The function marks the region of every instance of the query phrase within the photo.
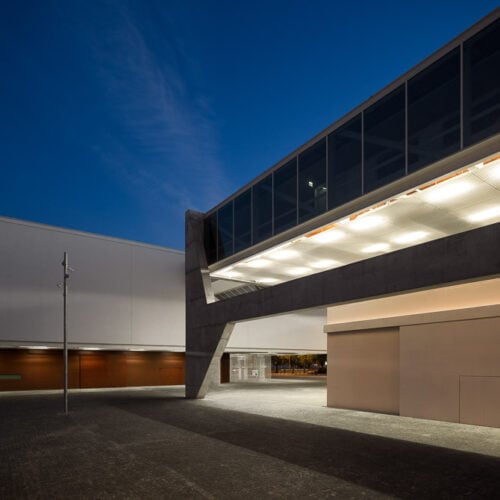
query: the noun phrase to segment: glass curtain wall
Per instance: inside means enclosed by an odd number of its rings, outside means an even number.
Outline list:
[[[204,243],[206,252],[207,264],[209,265],[219,260],[217,256],[217,214],[213,213],[204,219]]]
[[[342,126],[337,129],[328,136],[328,208],[331,209],[339,206],[362,195],[362,120],[360,114]]]
[[[273,182],[272,175],[269,175],[253,186],[252,191],[252,206],[253,228],[253,244],[260,242],[272,236],[272,203],[273,195],[272,190]]]
[[[277,234],[287,229],[297,225],[297,157],[282,166],[274,172],[274,234]]]
[[[252,245],[251,220],[251,190],[249,189],[234,199],[234,251],[238,252]]]
[[[208,264],[213,263],[284,231],[431,164],[453,153],[500,133],[500,20],[497,20],[425,68],[396,88],[262,179],[246,191],[224,205],[205,219],[204,238]]]
[[[498,20],[464,43],[463,48],[464,70],[464,89],[463,93],[464,99],[463,105],[464,111],[464,147],[469,146],[500,132],[500,20]]]
[[[460,146],[460,48],[457,48],[408,81],[408,171],[412,172],[459,150]]]
[[[364,192],[368,192],[387,184],[405,175],[405,85],[401,86],[364,111]]]
[[[218,240],[218,260],[232,255],[234,251],[233,242],[233,202],[230,202],[217,212]]]
[[[298,201],[299,213],[299,222],[303,222],[312,218],[326,211],[326,138],[324,138],[299,155],[298,167],[299,173]]]

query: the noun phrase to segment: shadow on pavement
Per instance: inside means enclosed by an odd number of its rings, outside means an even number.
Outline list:
[[[499,458],[344,430],[293,421],[213,408],[188,400],[176,401],[168,399],[159,404],[158,400],[145,397],[132,402],[117,395],[109,403],[138,415],[263,454],[387,494],[403,498],[497,498],[500,486],[500,462]]]

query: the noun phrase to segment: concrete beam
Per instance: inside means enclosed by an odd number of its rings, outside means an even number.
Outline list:
[[[203,244],[203,213],[188,211],[186,216],[186,397],[203,397],[208,389],[210,376],[209,370],[222,354],[235,322],[301,310],[329,306],[345,302],[358,300],[495,276],[500,274],[500,223],[451,236],[305,277],[215,303],[211,287]]]

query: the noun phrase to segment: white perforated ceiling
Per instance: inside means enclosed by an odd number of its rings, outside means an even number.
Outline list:
[[[325,226],[231,265],[211,273],[212,279],[235,280],[235,285],[239,282],[249,282],[267,286],[276,284],[337,267],[396,250],[494,223],[500,221],[500,156],[496,155],[493,160],[476,164],[406,192],[340,220],[336,220]]]

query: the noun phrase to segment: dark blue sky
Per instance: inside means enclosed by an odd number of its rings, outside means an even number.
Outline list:
[[[206,211],[494,9],[498,1],[451,0],[410,2],[392,1],[252,0],[161,0],[155,1],[35,0],[0,2],[0,215],[18,218],[183,249],[185,209]]]

